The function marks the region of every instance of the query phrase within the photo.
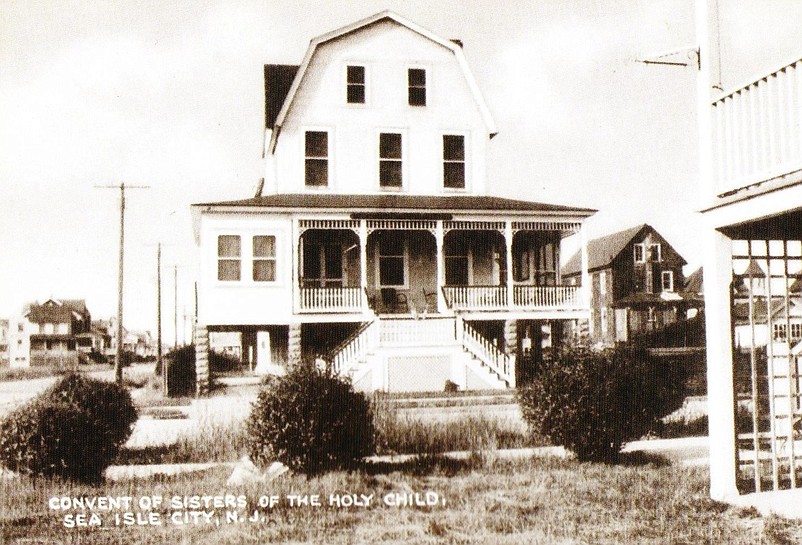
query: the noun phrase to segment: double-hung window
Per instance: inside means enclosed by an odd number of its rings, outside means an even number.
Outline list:
[[[634,262],[638,263],[642,263],[646,261],[645,250],[645,244],[634,244],[633,248]]]
[[[237,235],[220,235],[218,238],[218,271],[217,278],[221,281],[239,281],[241,278],[241,238]]]
[[[445,279],[446,285],[468,285],[470,282],[471,253],[467,241],[463,239],[457,239],[445,246]]]
[[[348,104],[364,104],[366,101],[366,88],[365,67],[358,65],[348,65],[346,68],[346,99]]]
[[[305,157],[305,185],[311,187],[324,187],[328,185],[328,168],[329,164],[328,139],[328,133],[324,131],[305,131],[304,153]]]
[[[401,189],[403,183],[402,142],[402,134],[398,133],[380,133],[379,138],[379,184],[381,188]]]
[[[661,271],[661,285],[662,291],[674,291],[673,271]]]
[[[252,278],[256,282],[276,282],[276,240],[275,236],[269,235],[257,235],[252,238],[253,248]]]
[[[465,189],[465,138],[461,135],[443,135],[443,184],[445,188],[456,189]]]
[[[422,68],[408,68],[408,104],[412,106],[426,106],[427,101],[426,78],[426,70]]]
[[[661,256],[661,245],[658,243],[654,244],[649,244],[649,260],[652,262],[658,262],[662,261]]]
[[[378,250],[378,270],[379,287],[388,287],[405,288],[407,275],[407,249],[404,238],[386,234],[379,239]]]

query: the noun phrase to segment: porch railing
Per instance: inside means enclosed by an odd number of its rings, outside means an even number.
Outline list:
[[[577,309],[582,308],[581,288],[577,286],[537,286],[515,285],[513,291],[513,296],[514,306],[518,308],[531,309]]]
[[[453,285],[443,287],[443,293],[450,308],[457,310],[495,310],[507,307],[507,292],[505,286],[479,286]]]
[[[336,287],[316,288],[302,287],[300,290],[300,310],[303,312],[360,312],[362,309],[361,288],[357,287]]]
[[[532,309],[583,309],[581,288],[577,286],[541,286],[515,285],[513,289],[513,301],[512,308],[525,310]],[[503,286],[444,286],[443,292],[449,307],[454,310],[476,311],[487,310],[505,310],[510,308],[507,302],[507,288]]]
[[[712,102],[713,172],[717,194],[721,195],[802,169],[802,58],[782,67],[744,86],[722,95]]]
[[[333,349],[329,364],[334,374],[341,375],[347,375],[349,371],[365,359],[370,352],[375,349],[378,344],[378,322],[372,321],[364,324],[341,344]]]
[[[514,377],[513,360],[506,354],[495,346],[486,338],[480,334],[465,321],[461,320],[462,345],[476,358],[484,364],[502,380],[506,382],[508,386],[514,386]]]
[[[455,322],[454,317],[429,317],[425,319],[402,318],[388,319],[381,319],[380,324],[379,344],[384,347],[433,346],[456,343]]]

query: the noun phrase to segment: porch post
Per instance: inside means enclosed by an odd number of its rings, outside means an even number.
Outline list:
[[[591,306],[591,284],[589,272],[589,265],[588,244],[586,226],[583,221],[580,227],[581,262],[581,284],[583,307],[589,309]]]
[[[437,220],[435,233],[436,243],[436,284],[437,312],[439,313],[445,310],[447,306],[442,289],[445,284],[444,243],[444,232],[442,220]]]
[[[737,461],[734,410],[735,405],[731,330],[730,287],[732,279],[731,240],[710,226],[706,234],[703,269],[705,292],[705,318],[707,357],[707,381],[709,424],[710,491],[712,499],[723,500],[738,494],[736,483]]]
[[[512,308],[514,303],[513,299],[514,295],[513,284],[513,266],[512,243],[513,234],[511,221],[507,219],[505,226],[506,252],[507,276],[507,304],[508,308]]]
[[[297,218],[293,218],[291,228],[291,238],[292,242],[291,255],[292,269],[291,274],[292,296],[292,303],[294,314],[298,314],[300,310],[299,268],[299,246],[300,242],[299,227],[299,222]]]
[[[367,288],[367,239],[368,235],[367,230],[367,224],[365,219],[361,219],[359,225],[360,262],[360,281],[362,306],[363,310],[368,310],[368,302],[366,290]]]

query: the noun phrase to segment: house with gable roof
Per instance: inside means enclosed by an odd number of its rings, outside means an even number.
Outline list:
[[[683,268],[687,261],[649,224],[641,224],[592,240],[588,243],[591,315],[586,333],[591,342],[607,345],[628,341],[638,334],[654,331],[689,316],[688,311],[702,306],[702,299],[697,292],[686,290]],[[577,253],[563,265],[562,276],[566,281],[579,283],[581,279],[581,255]]]
[[[64,367],[79,364],[79,353],[87,350],[90,342],[88,336],[91,330],[91,315],[83,299],[56,299],[52,298],[42,303],[32,303],[25,306],[21,315],[10,320],[9,345],[10,361],[11,367],[46,366]]]
[[[595,210],[498,197],[488,193],[486,152],[497,129],[457,41],[443,39],[393,12],[383,12],[313,39],[300,66],[265,65],[265,177],[254,197],[192,205],[195,240],[199,248],[198,321],[201,341],[228,332],[227,338],[240,340],[239,353],[259,370],[279,373],[288,365],[317,358],[353,380],[356,389],[397,391],[442,390],[449,381],[463,389],[513,387],[524,366],[530,364],[545,333],[571,319],[587,318],[589,311],[585,288],[564,284],[559,267],[562,238],[584,232],[583,223]]]

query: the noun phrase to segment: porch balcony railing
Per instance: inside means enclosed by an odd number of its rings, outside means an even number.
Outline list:
[[[306,287],[300,288],[300,310],[303,312],[360,312],[362,309],[362,302],[361,298],[362,290],[358,287],[320,287],[316,288]]]
[[[515,285],[513,291],[513,303],[516,308],[531,309],[582,309],[582,305],[581,288],[577,286],[539,286]]]
[[[512,308],[520,310],[566,309],[583,309],[583,305],[581,288],[577,286],[544,286],[514,285],[513,290],[513,300]],[[454,310],[474,311],[491,310],[505,310],[509,309],[506,286],[444,286],[443,292],[449,307]]]
[[[379,344],[384,347],[429,346],[434,346],[452,344],[456,342],[455,318],[451,317],[431,317],[421,320],[407,318],[383,319],[380,323]]]
[[[717,195],[722,196],[754,184],[783,176],[802,169],[802,58],[782,67],[744,86],[723,94],[712,101],[713,175],[716,182],[714,186]]]
[[[482,286],[452,285],[443,287],[443,293],[450,308],[454,310],[497,310],[507,308],[507,291],[505,286]]]

